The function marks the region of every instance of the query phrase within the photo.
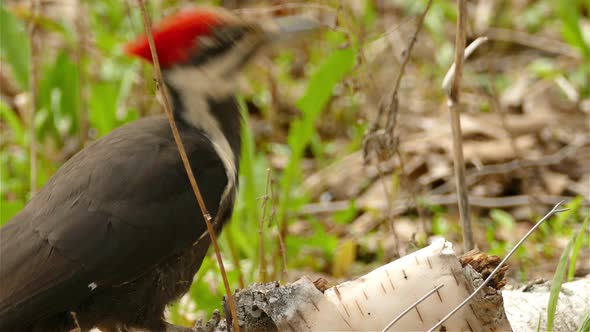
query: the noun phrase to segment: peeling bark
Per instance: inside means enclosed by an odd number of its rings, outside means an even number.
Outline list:
[[[316,331],[335,330],[342,331],[383,330],[393,319],[425,294],[440,284],[444,286],[396,322],[389,330],[428,330],[473,291],[485,278],[469,265],[462,267],[449,242],[440,240],[430,246],[381,267],[357,279],[320,291],[309,278],[302,278],[294,283],[284,286],[277,283],[256,284],[234,294],[238,309],[239,324],[244,331]],[[486,331],[511,330],[503,310],[501,292],[493,287],[486,287],[475,299],[444,323],[442,330],[463,330]],[[484,272],[497,261],[477,252],[476,261],[484,261],[488,264],[473,264]],[[498,280],[497,285],[504,284]]]

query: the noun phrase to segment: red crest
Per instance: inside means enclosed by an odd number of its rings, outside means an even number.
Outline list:
[[[153,28],[153,36],[160,65],[164,68],[186,61],[196,49],[197,45],[195,41],[200,36],[209,34],[214,27],[220,25],[224,21],[223,16],[213,10],[201,9],[194,9],[192,10],[185,10],[168,17]],[[152,57],[147,37],[143,34],[134,41],[127,44],[124,49],[126,54],[136,56],[151,62]]]

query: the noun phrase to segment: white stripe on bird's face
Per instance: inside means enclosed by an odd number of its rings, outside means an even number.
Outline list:
[[[223,110],[211,110],[208,100],[219,100],[235,94],[237,77],[224,78],[222,74],[229,65],[235,63],[229,52],[227,57],[225,56],[198,67],[181,66],[166,71],[166,81],[178,94],[184,109],[179,110],[179,115],[190,125],[203,131],[212,144],[216,152],[223,163],[228,181],[219,203],[221,204],[236,187],[237,176],[236,157],[228,141],[223,132],[220,124],[211,112],[223,112]]]
[[[236,157],[227,139],[223,133],[221,126],[211,112],[221,112],[224,110],[210,110],[207,96],[200,90],[195,89],[200,85],[189,85],[182,88],[175,85],[175,89],[178,93],[184,108],[180,112],[180,116],[190,125],[203,131],[212,144],[217,154],[221,160],[224,166],[228,182],[223,192],[220,203],[227,197],[231,190],[235,190],[235,186],[237,177]]]
[[[178,94],[184,108],[179,112],[184,121],[193,126],[202,130],[209,139],[224,165],[228,181],[221,198],[220,205],[225,201],[229,194],[236,190],[237,176],[236,156],[222,130],[221,125],[211,112],[223,112],[223,109],[210,109],[210,100],[223,100],[234,95],[237,88],[239,75],[244,66],[264,43],[266,37],[261,30],[253,29],[235,41],[232,47],[221,53],[214,55],[202,63],[194,65],[186,64],[167,69],[165,73],[166,81]]]

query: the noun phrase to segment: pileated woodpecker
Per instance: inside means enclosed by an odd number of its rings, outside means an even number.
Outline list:
[[[187,292],[210,244],[204,221],[183,166],[168,123],[163,115],[143,119],[117,129],[82,150],[65,163],[19,214],[0,229],[0,331],[64,331],[79,327],[84,331],[97,327],[104,331],[126,331],[136,328],[158,331],[191,331],[168,323],[164,319],[165,306]],[[214,217],[214,226],[218,232],[231,215],[237,186],[240,149],[240,114],[234,96],[238,73],[258,50],[281,35],[307,29],[307,22],[290,19],[276,25],[270,30],[220,9],[199,9],[179,12],[154,28],[155,47],[162,67],[165,84],[173,105],[174,118],[207,207]],[[126,53],[151,61],[147,37],[143,36],[126,47]]]

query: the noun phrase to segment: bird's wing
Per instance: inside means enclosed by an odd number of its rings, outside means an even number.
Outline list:
[[[145,119],[119,129],[80,152],[64,165],[35,196],[31,202],[12,220],[0,230],[0,326],[19,317],[28,317],[32,320],[52,313],[66,310],[90,295],[94,289],[119,284],[133,280],[169,256],[191,245],[206,231],[204,223],[165,119],[159,117]],[[181,132],[196,177],[205,198],[220,198],[227,180],[222,164],[205,136],[193,130]],[[219,203],[218,199],[204,201],[211,212],[216,213]]]

